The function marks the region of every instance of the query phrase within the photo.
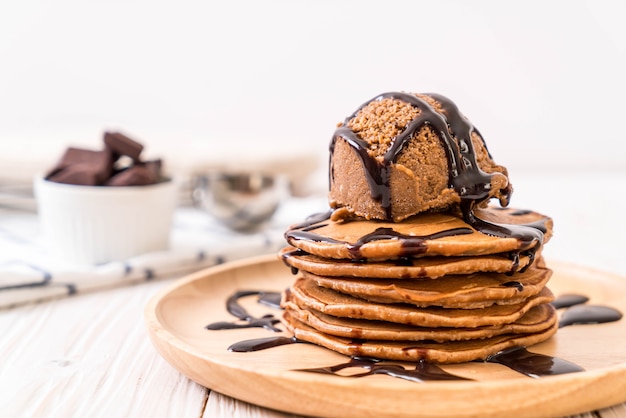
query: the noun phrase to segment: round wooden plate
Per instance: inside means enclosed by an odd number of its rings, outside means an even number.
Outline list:
[[[243,340],[281,335],[261,328],[209,331],[205,327],[208,323],[236,320],[226,311],[226,299],[238,290],[282,291],[295,279],[290,270],[275,256],[265,256],[209,268],[182,279],[155,295],[144,310],[149,336],[159,352],[170,364],[192,380],[210,389],[253,404],[297,414],[331,417],[494,417],[505,416],[528,417],[570,415],[626,402],[626,319],[611,323],[562,327],[549,341],[530,347],[530,351],[561,358],[582,366],[584,372],[537,378],[530,378],[498,364],[478,362],[443,366],[448,372],[473,379],[469,381],[427,381],[418,383],[381,375],[364,377],[336,376],[294,370],[337,365],[349,359],[327,349],[308,344],[291,344],[254,352],[240,353],[227,351],[230,345]],[[572,265],[553,263],[547,263],[555,271],[548,285],[556,295],[568,293],[584,294],[590,297],[590,304],[608,305],[626,313],[626,279]],[[241,302],[254,317],[269,313],[279,316],[279,311],[258,303],[254,297]]]

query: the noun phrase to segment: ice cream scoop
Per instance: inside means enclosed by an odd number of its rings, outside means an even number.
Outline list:
[[[398,222],[420,212],[446,210],[459,206],[468,216],[476,205],[481,205],[493,198],[499,199],[502,206],[507,206],[512,189],[506,168],[494,162],[480,133],[447,97],[436,94],[416,94],[392,92],[382,94],[363,104],[336,129],[330,145],[330,179],[329,204],[335,209],[334,218],[353,216]]]

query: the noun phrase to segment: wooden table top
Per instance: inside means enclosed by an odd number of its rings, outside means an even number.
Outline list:
[[[273,411],[233,399],[198,385],[177,371],[158,354],[148,337],[143,312],[148,301],[163,288],[175,282],[179,277],[165,279],[74,296],[0,311],[0,416],[13,417],[212,417],[271,418],[296,416],[286,413]],[[621,190],[626,173],[607,177],[601,189],[592,189],[599,179],[587,176],[583,180],[560,183],[564,177],[551,178],[557,191],[552,193],[547,190],[535,194],[536,209],[551,214],[555,219],[555,237],[546,250],[546,256],[569,262],[576,262],[626,277],[626,268],[621,262],[623,247],[621,240],[626,230],[626,221],[620,205],[614,203],[615,190]],[[576,417],[626,417],[626,403],[595,411],[589,411]],[[586,190],[583,200],[579,192],[575,206],[548,200],[554,193],[574,196],[579,190]],[[528,201],[527,194],[519,193]]]

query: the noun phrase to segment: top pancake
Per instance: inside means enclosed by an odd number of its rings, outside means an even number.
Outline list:
[[[476,256],[520,251],[530,246],[513,235],[506,237],[490,235],[478,231],[464,221],[460,213],[447,212],[443,213],[425,213],[416,215],[401,222],[391,222],[359,219],[339,221],[332,221],[329,213],[290,228],[284,235],[288,243],[295,247],[320,257],[338,259],[358,259],[381,260],[401,257],[432,256]],[[543,242],[531,244],[546,244],[552,235],[552,222],[551,218],[533,211],[504,208],[488,207],[481,209],[475,209],[474,214],[480,220],[505,227],[510,226],[543,230]]]

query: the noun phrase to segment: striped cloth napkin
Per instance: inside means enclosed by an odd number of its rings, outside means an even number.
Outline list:
[[[307,198],[291,198],[282,204],[270,223],[258,232],[250,233],[239,233],[228,229],[199,209],[188,207],[179,207],[175,214],[169,250],[145,254],[124,260],[93,266],[76,266],[51,258],[42,243],[38,219],[36,213],[4,209],[0,209],[0,309],[6,309],[30,303],[65,297],[82,293],[165,278],[174,278],[217,264],[258,255],[275,253],[285,245],[283,234],[288,225],[300,222],[310,214],[328,209],[326,198],[311,197]]]

